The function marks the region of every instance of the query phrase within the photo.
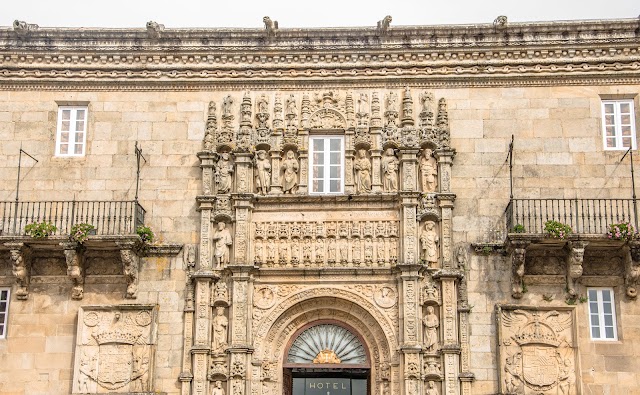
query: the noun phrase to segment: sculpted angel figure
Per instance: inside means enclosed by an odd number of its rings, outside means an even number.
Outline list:
[[[290,150],[286,153],[286,158],[283,162],[281,166],[281,170],[283,171],[283,192],[292,194],[296,192],[298,185],[298,178],[299,164],[295,157],[294,151]]]
[[[256,187],[259,193],[266,195],[269,191],[270,187],[271,169],[271,165],[269,161],[266,156],[266,151],[262,150],[256,152],[257,156],[255,162],[256,173],[255,177],[256,181]]]
[[[358,152],[358,156],[354,163],[354,167],[356,175],[356,193],[364,193],[371,192],[371,163],[367,157],[366,150],[360,149]]]
[[[215,179],[218,193],[226,193],[230,192],[232,180],[233,166],[231,163],[229,153],[222,153],[216,165],[215,172]]]
[[[385,155],[382,159],[383,181],[383,190],[386,192],[396,192],[398,189],[398,168],[399,162],[394,153],[393,148],[389,148],[385,151]]]
[[[427,148],[428,149],[424,149],[422,158],[420,159],[421,181],[422,192],[435,192],[437,185],[437,164],[436,160],[432,156],[432,150]]]

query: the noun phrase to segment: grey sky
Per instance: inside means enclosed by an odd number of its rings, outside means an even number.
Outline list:
[[[47,27],[144,27],[147,21],[153,20],[168,27],[262,27],[262,16],[268,15],[279,22],[280,27],[305,27],[372,26],[386,15],[393,15],[392,25],[422,25],[445,24],[490,23],[499,15],[506,15],[511,22],[584,19],[637,18],[640,13],[640,0],[421,0],[354,1],[344,0],[290,1],[262,0],[91,0],[0,0],[0,26],[11,26],[14,18]]]

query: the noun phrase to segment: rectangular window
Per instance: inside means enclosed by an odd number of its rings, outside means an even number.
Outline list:
[[[636,149],[636,138],[634,106],[633,100],[629,99],[623,100],[602,100],[602,119],[604,144],[605,150],[625,150],[629,148]]]
[[[85,106],[60,106],[58,113],[56,145],[55,156],[83,156],[85,153],[86,139],[86,129],[88,108]]]
[[[309,177],[310,193],[315,194],[339,194],[344,192],[344,138],[341,136],[325,136],[323,137],[310,137],[310,166]]]
[[[0,339],[5,338],[6,336],[8,317],[8,313],[10,293],[10,289],[6,288],[0,288]]]
[[[616,316],[613,289],[607,288],[588,288],[589,319],[589,323],[592,340],[617,340]]]

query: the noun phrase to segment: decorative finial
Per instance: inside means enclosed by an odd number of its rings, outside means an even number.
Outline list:
[[[502,16],[498,16],[493,22],[494,28],[497,30],[501,30],[506,28],[508,23],[508,19],[507,16],[501,15]]]
[[[165,28],[165,26],[154,21],[148,21],[146,25],[148,35],[152,38],[159,38],[161,33]]]
[[[379,36],[380,35],[386,35],[388,31],[392,18],[389,14],[382,19],[382,20],[377,22],[377,27]]]
[[[277,21],[273,21],[269,16],[265,16],[264,18],[263,16],[263,20],[267,34],[268,38],[276,35],[278,28],[278,23]]]

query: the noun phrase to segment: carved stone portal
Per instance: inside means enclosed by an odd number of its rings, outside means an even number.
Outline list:
[[[89,306],[81,307],[79,312],[76,341],[73,382],[73,394],[150,392],[154,391],[153,380],[153,372],[156,341],[156,307],[149,305],[122,305],[120,306]]]
[[[576,360],[575,323],[574,310],[570,307],[540,308],[523,306],[505,305],[496,307],[499,326],[498,335],[500,394],[529,394],[550,393],[568,395],[577,395]]]

